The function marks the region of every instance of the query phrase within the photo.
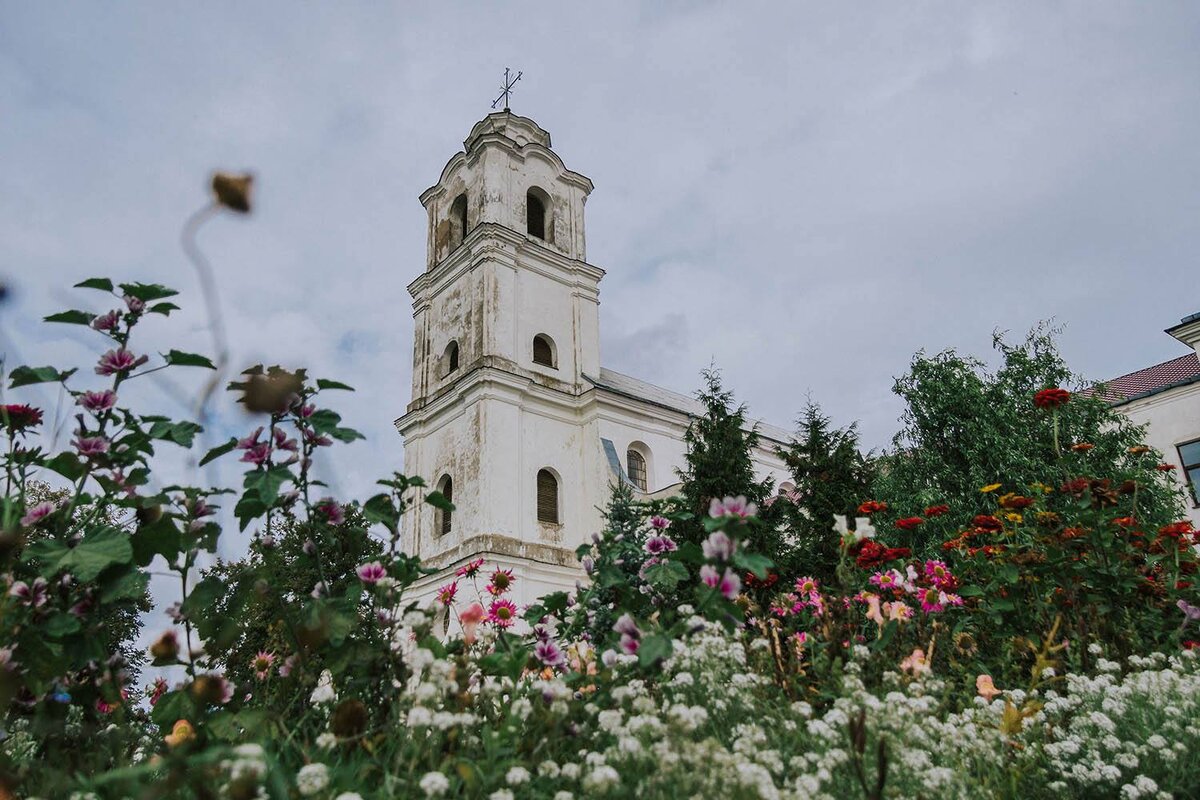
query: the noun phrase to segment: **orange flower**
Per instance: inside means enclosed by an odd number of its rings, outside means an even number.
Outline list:
[[[190,722],[185,719],[177,720],[172,728],[172,732],[164,737],[164,741],[168,746],[173,748],[184,744],[195,739],[195,732],[193,727]]]
[[[976,686],[978,695],[984,698],[989,702],[1003,692],[997,689],[991,676],[984,674],[980,674],[976,680]]]
[[[1145,445],[1136,445],[1128,448],[1127,453],[1134,455],[1142,455],[1150,452],[1151,448]]]
[[[1071,450],[1078,452],[1085,452],[1094,448],[1096,446],[1090,443],[1084,442],[1080,442],[1082,443],[1077,443],[1071,446]]]
[[[1155,469],[1162,472],[1167,472],[1172,471],[1176,469],[1176,465],[1168,463],[1162,463],[1157,465],[1156,465]]]

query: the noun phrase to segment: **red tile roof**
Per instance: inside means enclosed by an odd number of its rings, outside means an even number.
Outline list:
[[[1175,359],[1106,381],[1105,397],[1114,403],[1119,403],[1179,385],[1200,381],[1200,357],[1195,352]]]

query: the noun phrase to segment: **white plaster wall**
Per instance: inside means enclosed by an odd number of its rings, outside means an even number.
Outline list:
[[[1178,444],[1200,439],[1200,382],[1191,385],[1174,389],[1120,406],[1120,410],[1135,424],[1148,424],[1145,443],[1162,452],[1166,462],[1177,465],[1173,474],[1181,486],[1185,486],[1185,477],[1177,448]],[[1200,528],[1200,509],[1196,506],[1189,491],[1187,501],[1189,515],[1194,527]]]

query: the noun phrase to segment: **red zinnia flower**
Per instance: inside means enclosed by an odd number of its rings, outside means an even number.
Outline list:
[[[8,405],[0,405],[0,423],[12,433],[20,433],[41,423],[44,415],[41,410],[25,404],[10,404]]]
[[[1185,520],[1172,523],[1159,529],[1159,533],[1165,536],[1176,538],[1192,533],[1193,531],[1190,521]]]
[[[1162,472],[1167,472],[1172,471],[1176,469],[1176,465],[1169,463],[1164,463],[1156,465],[1155,469]]]
[[[978,515],[972,519],[972,524],[977,530],[987,532],[997,532],[1003,530],[1003,523],[993,515]]]
[[[1070,400],[1070,393],[1062,388],[1054,387],[1041,390],[1035,394],[1033,403],[1036,407],[1042,409],[1054,409],[1064,405]]]
[[[925,517],[930,518],[942,515],[948,513],[950,509],[949,505],[941,504],[943,505],[935,505],[925,508],[923,513]]]
[[[894,524],[896,528],[903,530],[910,531],[923,524],[924,520],[920,517],[910,517],[897,520]]]
[[[1124,517],[1116,518],[1112,520],[1112,523],[1123,528],[1130,528],[1138,526],[1137,520],[1131,516],[1126,516]]]
[[[1077,443],[1071,446],[1071,450],[1078,452],[1085,452],[1095,447],[1095,445],[1090,443],[1082,442],[1081,443]]]
[[[886,502],[870,500],[863,503],[859,506],[858,511],[860,514],[869,515],[878,512],[887,510],[888,506]]]

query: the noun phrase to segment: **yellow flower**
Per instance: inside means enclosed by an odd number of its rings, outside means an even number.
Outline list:
[[[184,719],[180,719],[174,725],[172,729],[172,733],[164,737],[164,740],[168,746],[173,748],[186,743],[195,738],[195,732],[190,722]]]
[[[1030,485],[1031,489],[1047,494],[1051,493],[1054,489],[1050,486],[1039,482],[1037,482]]]
[[[990,484],[983,487],[979,490],[983,493],[990,493],[995,491],[1002,487],[1002,483],[996,483],[994,484]]]
[[[1023,523],[1023,515],[1015,512],[1011,512],[1006,515],[1005,518],[1007,521],[1015,523]]]

